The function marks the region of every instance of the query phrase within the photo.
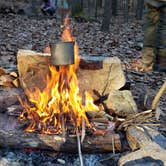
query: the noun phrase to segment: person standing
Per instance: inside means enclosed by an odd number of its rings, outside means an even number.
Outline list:
[[[146,71],[147,70],[166,71],[166,0],[145,0],[146,10],[144,24],[144,28],[143,26],[144,32],[144,44],[142,52],[142,69]]]
[[[43,4],[41,8],[41,10],[45,15],[48,14],[52,16],[55,12],[55,0],[43,0]]]

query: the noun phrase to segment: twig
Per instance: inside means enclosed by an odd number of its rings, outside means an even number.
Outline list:
[[[80,166],[84,166],[83,161],[81,149],[81,145],[80,138],[78,130],[78,126],[76,129],[77,140],[78,150],[78,151],[80,162]]]
[[[66,138],[65,137],[66,133],[65,127],[65,123],[64,116],[62,113],[62,137]]]
[[[159,90],[157,94],[152,102],[152,107],[151,105],[152,110],[156,109],[157,106],[161,96],[163,95],[166,90],[166,81],[165,81]]]
[[[113,150],[113,154],[115,154],[115,147],[114,138],[112,136],[112,142]]]
[[[125,127],[133,125],[138,125],[143,123],[148,122],[152,120],[153,116],[154,115],[153,110],[149,110],[139,113],[136,114],[129,117],[123,122],[122,123],[118,128],[118,130],[120,130]]]
[[[85,136],[85,129],[86,131],[85,126],[85,120],[82,116],[82,125],[81,138],[81,143],[83,143]],[[86,103],[86,98],[85,91],[83,91],[82,96],[82,103],[85,107]]]
[[[82,118],[82,125],[81,138],[81,143],[83,143],[85,136],[85,121],[83,117]]]
[[[115,157],[120,156],[120,154],[118,153],[116,154],[114,154],[106,158],[99,160],[99,163],[102,164],[100,162],[102,162],[110,160]]]

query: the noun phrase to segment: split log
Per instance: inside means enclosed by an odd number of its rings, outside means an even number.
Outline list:
[[[0,85],[3,86],[9,87],[13,87],[13,83],[12,85],[13,80],[11,76],[6,74],[1,76],[0,77]]]
[[[59,135],[49,135],[45,134],[29,133],[25,132],[20,129],[18,129],[19,123],[15,117],[13,116],[8,116],[4,114],[0,114],[0,146],[3,147],[8,147],[16,149],[20,149],[29,148],[34,149],[49,150],[53,150],[59,152],[68,152],[73,153],[77,152],[77,140],[76,136],[66,136],[66,138],[63,137]],[[86,135],[84,141],[82,145],[82,151],[85,152],[91,153],[92,152],[112,152],[113,150],[114,149],[120,151],[121,149],[121,143],[119,134],[114,134],[108,133],[105,135]]]
[[[49,54],[45,54],[39,53],[29,50],[19,50],[17,56],[17,65],[19,76],[20,81],[21,85],[23,88],[27,88],[32,90],[36,87],[41,88],[39,89],[44,89],[44,88],[46,84],[46,75],[49,74],[49,68],[48,63],[49,65],[50,56]]]
[[[101,94],[102,94],[103,91],[106,86],[106,88],[105,93],[109,93],[111,89],[119,89],[125,85],[125,78],[124,73],[122,69],[121,62],[117,57],[112,57],[108,58],[100,56],[96,57],[92,56],[87,56],[85,57],[80,57],[81,59],[80,67],[77,72],[77,75],[79,83],[80,90],[86,90],[92,93],[93,95],[93,90],[95,90]],[[19,50],[17,55],[18,69],[19,76],[21,85],[24,88],[33,89],[35,87],[42,89],[44,88],[46,84],[45,79],[47,74],[49,74],[50,54],[40,53],[28,50]],[[95,95],[92,97],[96,97]]]
[[[85,61],[89,62],[93,61],[94,62],[98,61],[102,61],[102,68],[98,70],[83,69],[79,69],[77,73],[79,84],[80,89],[84,88],[86,90],[92,93],[92,90],[96,90],[101,96],[111,93],[109,92],[113,90],[118,90],[124,86],[126,82],[126,81],[123,70],[122,68],[120,59],[116,57],[109,57],[105,58],[100,56],[96,57],[92,57],[88,56],[89,57],[82,57]],[[95,95],[93,95],[93,98],[97,99]]]
[[[142,127],[130,126],[127,131],[127,136],[128,142],[132,150],[140,149],[136,151],[128,154],[120,158],[119,163],[118,161],[119,166],[127,165],[128,164],[132,164],[137,161],[138,163],[141,159],[149,157],[152,163],[155,159],[155,162],[159,161],[165,165],[166,165],[166,160],[165,156],[166,152],[166,138],[159,133],[155,130],[151,128],[147,127]],[[147,161],[145,159],[145,165]],[[139,165],[144,165],[144,163],[143,163]]]
[[[17,77],[18,76],[16,72],[10,72],[10,73],[5,70],[1,68],[0,69],[0,86],[9,87],[15,87],[13,86],[18,87],[19,85],[19,83]]]

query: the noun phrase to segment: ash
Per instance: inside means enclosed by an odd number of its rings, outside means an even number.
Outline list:
[[[77,154],[70,154],[58,153],[51,151],[33,151],[30,149],[19,150],[5,149],[1,149],[0,152],[0,166],[63,166],[80,166],[80,163],[79,158]],[[121,154],[118,154],[108,153],[106,154],[84,154],[83,157],[84,162],[84,166],[106,166],[110,165],[112,166],[116,166]]]

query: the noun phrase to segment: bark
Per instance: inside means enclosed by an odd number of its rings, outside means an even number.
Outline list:
[[[90,92],[94,98],[95,100],[96,95],[93,94],[93,90],[97,90],[101,95],[103,91],[106,87],[105,94],[106,94],[110,92],[110,90],[119,89],[125,85],[125,78],[123,70],[122,71],[121,61],[116,57],[105,58],[101,56],[95,57],[89,56],[85,56],[87,57],[81,57],[80,69],[78,69],[77,74],[79,85],[79,87],[81,91],[86,90]],[[23,50],[19,50],[17,58],[18,66],[18,71],[21,85],[23,88],[27,88],[33,91],[36,86],[42,90],[43,90],[46,84],[46,77],[49,73],[49,68],[48,68],[50,60],[50,55],[48,54],[37,53],[32,51]]]
[[[95,18],[97,18],[98,12],[98,0],[95,0]]]
[[[29,133],[22,131],[22,129],[18,129],[19,127],[19,123],[15,117],[13,116],[7,116],[4,114],[0,114],[0,145],[1,147],[18,149],[30,148],[32,149],[51,150],[59,152],[69,152],[73,153],[77,152],[77,141],[76,136],[66,136],[65,138],[59,135],[49,135],[45,134]],[[114,149],[119,151],[120,149],[121,151],[121,143],[119,134],[114,134],[108,133],[105,135],[86,135],[84,141],[82,145],[82,151],[85,152],[91,153],[92,152],[110,152]]]
[[[117,9],[118,1],[116,0],[112,0],[112,14],[113,16],[117,16]]]
[[[129,0],[125,0],[125,5],[124,18],[126,23],[128,23],[129,19]]]
[[[144,5],[144,0],[138,0],[137,4],[136,15],[137,20],[142,20],[143,13]]]
[[[111,1],[109,0],[105,0],[104,9],[103,19],[102,24],[101,30],[107,32],[105,31],[109,31],[110,20],[111,14]]]
[[[165,144],[166,140],[165,137],[156,131],[154,129],[143,126],[143,127],[130,126],[127,130],[126,134],[128,142],[132,150],[133,150],[137,150],[135,151],[126,155],[121,157],[118,163],[119,166],[128,165],[138,165],[132,161],[134,161],[139,160],[143,158],[149,157],[150,158],[148,163],[151,162],[151,163],[155,161],[153,160],[157,160],[160,161],[161,165],[165,165],[166,163],[166,157],[165,159],[166,150],[163,148],[166,148]],[[147,160],[144,160],[144,162],[141,162],[141,165],[147,165]],[[140,149],[138,150],[135,149]]]

